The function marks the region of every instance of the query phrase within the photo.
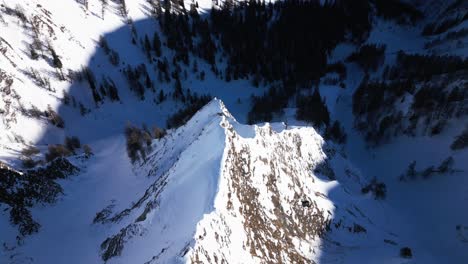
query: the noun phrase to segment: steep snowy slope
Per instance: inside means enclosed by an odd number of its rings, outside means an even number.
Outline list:
[[[8,263],[168,263],[284,263],[343,262],[358,261],[366,253],[365,263],[373,263],[378,260],[400,263],[399,249],[409,244],[419,252],[415,259],[430,264],[431,259],[423,249],[419,249],[417,240],[408,234],[397,234],[404,224],[384,202],[374,200],[373,196],[363,196],[359,190],[367,183],[333,145],[328,145],[312,127],[287,127],[282,123],[251,126],[239,124],[226,109],[220,100],[215,99],[202,109],[184,126],[153,142],[153,151],[145,162],[132,170],[124,156],[125,151],[120,138],[101,143],[108,147],[97,153],[88,167],[82,167],[83,173],[63,182],[65,197],[54,206],[34,209],[34,213],[43,225],[42,231],[26,239],[24,245],[15,247],[14,236],[5,239],[1,258]]]
[[[153,32],[159,32],[161,39],[163,56],[172,64],[173,51],[166,47],[166,39],[161,33],[157,21],[150,17],[150,4],[145,0],[128,1],[126,18],[119,12],[121,5],[118,1],[107,1],[104,10],[99,0],[89,1],[87,9],[82,1],[57,1],[37,0],[21,1],[13,0],[2,3],[0,7],[0,89],[1,93],[0,108],[1,127],[0,144],[0,156],[3,161],[18,165],[19,152],[27,145],[35,145],[44,153],[47,144],[55,144],[63,142],[65,136],[78,136],[85,144],[121,133],[128,121],[140,126],[144,124],[165,127],[167,118],[185,105],[181,100],[173,100],[174,82],[159,81],[157,64],[147,59],[141,42],[147,34],[152,40]],[[185,95],[189,89],[192,95],[210,94],[225,100],[235,114],[244,121],[250,105],[249,100],[251,95],[262,93],[264,88],[254,89],[248,80],[232,81],[228,83],[216,76],[210,69],[209,65],[201,59],[193,58],[197,66],[198,72],[204,74],[203,81],[191,73],[192,65],[182,66],[186,76],[182,79]],[[127,66],[136,67],[144,65],[149,73],[149,81],[153,83],[153,88],[147,91],[143,99],[136,95],[124,74]],[[112,83],[118,92],[119,100],[104,98],[98,103],[89,85],[87,72],[91,72],[99,90],[103,83]],[[65,123],[63,129],[56,127],[45,113],[57,112]],[[101,39],[105,39],[112,51],[116,52],[117,62],[112,63],[102,47]],[[207,12],[212,5],[211,0],[197,1],[199,13]],[[51,50],[55,52],[62,64],[62,68],[56,68]],[[185,4],[188,8],[192,2],[188,0]],[[140,114],[152,112],[151,116]],[[173,66],[168,69],[172,75]]]
[[[34,145],[40,150],[31,157],[41,166],[49,145],[63,143],[66,136],[75,136],[93,148],[94,156],[87,158],[82,149],[68,159],[81,170],[79,174],[57,181],[64,190],[57,203],[31,206],[32,217],[41,225],[38,233],[18,238],[18,226],[10,223],[11,206],[0,203],[0,263],[218,263],[293,263],[297,262],[344,263],[466,263],[468,259],[468,226],[467,193],[468,149],[452,150],[449,145],[467,124],[467,115],[448,120],[446,128],[440,135],[396,135],[386,144],[370,147],[364,139],[365,135],[354,127],[353,95],[366,75],[378,81],[382,80],[385,67],[395,66],[398,51],[428,55],[468,55],[467,19],[445,32],[425,36],[421,34],[427,24],[438,23],[467,13],[464,1],[422,1],[421,8],[427,17],[413,25],[374,18],[369,36],[362,44],[386,44],[384,65],[368,74],[355,63],[346,62],[347,56],[360,48],[354,43],[341,43],[330,56],[328,63],[343,62],[345,67],[344,89],[332,81],[339,74],[329,73],[318,81],[318,87],[330,112],[331,120],[340,120],[349,138],[346,144],[340,145],[322,139],[323,130],[296,119],[296,97],[313,93],[310,86],[291,96],[283,115],[273,119],[287,122],[249,126],[244,124],[252,104],[251,95],[260,95],[270,89],[267,84],[254,87],[248,78],[226,81],[222,74],[214,73],[207,62],[190,53],[190,65],[173,65],[174,50],[168,48],[160,25],[152,16],[149,2],[145,0],[127,0],[128,17],[122,17],[119,1],[110,1],[102,13],[102,1],[90,0],[86,8],[85,1],[9,0],[0,4],[0,161],[22,170],[22,150]],[[170,66],[170,74],[179,67],[184,94],[210,94],[224,100],[214,100],[194,116],[187,124],[152,142],[152,149],[142,164],[132,165],[127,154],[123,132],[127,123],[164,126],[169,116],[185,106],[186,102],[174,97],[176,81],[161,81],[158,64],[148,59],[143,47],[145,35],[151,36],[158,31],[162,44],[162,51]],[[119,94],[119,101],[104,97],[97,101],[83,69],[91,69],[98,84],[114,83]],[[150,84],[141,99],[126,78],[127,66],[146,69]],[[419,175],[428,169],[433,177],[418,176],[416,180],[399,181],[414,160]],[[408,113],[414,94],[405,94],[391,110]],[[463,72],[440,86],[444,88],[458,85],[466,91],[468,81]],[[375,187],[383,183],[387,186],[385,198],[361,193],[364,187]],[[222,5],[224,1],[196,0],[198,13],[205,15],[214,4]],[[454,171],[437,174],[439,164],[449,157],[453,157]],[[102,39],[106,39],[109,48],[119,54],[118,64],[103,48]],[[410,260],[400,257],[400,249],[409,246],[414,257]],[[216,57],[221,72],[226,66],[226,58],[220,50]],[[52,48],[61,61],[62,69],[56,68]],[[64,120],[64,128],[58,127],[55,112]],[[187,10],[194,2],[185,0]],[[32,47],[38,54],[31,54]]]
[[[333,117],[339,120],[346,128],[348,139],[345,149],[349,160],[368,178],[375,177],[386,184],[388,193],[386,202],[405,222],[400,233],[409,234],[414,237],[418,237],[421,246],[430,252],[432,260],[436,263],[464,263],[468,260],[467,249],[467,232],[468,214],[464,204],[468,198],[467,193],[468,150],[453,150],[449,147],[454,138],[464,130],[468,123],[467,116],[451,119],[446,116],[447,128],[443,133],[436,135],[406,135],[392,136],[391,140],[378,146],[370,147],[363,134],[355,129],[355,117],[352,112],[353,95],[365,76],[363,70],[352,64],[347,66],[349,76],[345,82],[348,89],[334,93],[329,86],[322,85],[321,90],[327,97],[327,103]],[[397,51],[402,50],[411,54],[438,55],[456,55],[466,58],[468,54],[467,35],[462,34],[457,39],[446,38],[450,32],[466,31],[468,24],[467,20],[443,33],[424,37],[421,33],[427,23],[441,23],[455,13],[462,17],[466,12],[466,1],[421,1],[426,17],[423,23],[412,26],[400,26],[384,21],[378,21],[371,32],[367,43],[378,43],[386,45],[385,64],[390,66],[395,63]],[[407,173],[410,166],[414,161],[416,171],[420,172],[434,170],[449,157],[453,157],[455,172],[436,173],[432,176],[419,176],[416,180],[400,181],[401,176]],[[466,90],[467,75],[466,70],[456,77],[438,77],[446,82],[438,83],[438,79],[432,80],[440,88],[451,87],[455,84]],[[411,105],[412,98],[408,95],[390,110],[407,112]],[[341,46],[334,55],[337,61],[345,58],[353,51],[346,46]],[[381,82],[384,66],[374,73],[370,73],[370,78]],[[456,2],[460,5],[447,13],[447,6]],[[375,122],[364,120],[370,127]],[[382,112],[384,117],[390,112]],[[466,99],[462,105],[466,106]]]

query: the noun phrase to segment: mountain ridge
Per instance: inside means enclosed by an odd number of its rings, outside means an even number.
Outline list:
[[[192,262],[217,263],[311,262],[320,263],[465,263],[468,215],[464,209],[467,181],[466,112],[466,21],[463,1],[434,1],[412,5],[416,1],[288,1],[276,3],[219,1],[78,1],[12,0],[0,5],[0,166],[13,168],[17,179],[25,179],[28,171],[61,192],[54,204],[26,200],[19,216],[40,225],[29,234],[22,234],[20,225],[14,220],[20,207],[4,202],[4,190],[9,194],[22,191],[4,178],[0,178],[0,263],[169,263]],[[45,171],[56,159],[70,162],[81,171],[63,179]],[[301,22],[310,13],[317,16]],[[324,31],[323,23],[333,29]]]

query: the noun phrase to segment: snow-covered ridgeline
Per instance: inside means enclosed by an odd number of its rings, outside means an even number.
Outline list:
[[[333,229],[342,236],[342,243],[355,246],[378,241],[385,233],[364,215],[368,208],[361,208],[355,183],[362,181],[358,173],[348,173],[352,168],[339,153],[330,148],[325,152],[323,138],[311,127],[287,127],[283,124],[267,124],[260,126],[251,126],[239,124],[226,109],[220,100],[215,99],[202,109],[185,125],[153,143],[154,150],[147,160],[137,171],[155,181],[126,209],[106,212],[95,224],[109,226],[111,231],[101,245],[100,257],[111,263],[134,261],[153,263],[172,263],[177,262],[228,263],[303,262],[319,261],[324,255],[323,250],[335,245],[336,237],[326,234]],[[339,179],[350,183],[345,187],[317,172],[317,167],[327,163]],[[330,196],[331,192],[334,200],[338,196],[341,204],[339,211]],[[362,232],[373,234],[372,238],[363,237]],[[382,256],[391,253],[390,248],[383,250]],[[356,230],[356,225],[367,231]],[[340,223],[337,227],[332,221]],[[346,226],[355,227],[349,230]]]

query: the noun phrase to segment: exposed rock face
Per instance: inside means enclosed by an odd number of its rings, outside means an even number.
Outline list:
[[[102,243],[102,258],[106,261],[116,256],[125,256],[126,245],[129,241],[148,240],[155,245],[155,254],[147,263],[160,263],[182,260],[191,263],[230,263],[234,262],[257,263],[313,263],[321,238],[329,227],[334,206],[321,191],[323,182],[314,176],[313,170],[327,158],[322,149],[323,141],[313,128],[296,128],[286,129],[280,124],[276,130],[268,124],[260,127],[241,125],[229,114],[220,101],[214,100],[183,127],[156,143],[156,149],[142,168],[157,178],[141,198],[128,209],[112,214],[105,210],[100,215],[99,222],[122,226],[120,230]],[[201,153],[206,160],[198,160],[197,163],[212,162],[208,170],[196,172],[198,167],[188,167],[184,164],[194,155],[193,148],[200,152],[199,144],[210,143],[209,149],[213,154]],[[184,185],[192,180],[203,184],[200,188],[215,191],[200,197],[184,193]],[[177,234],[164,238],[155,235],[155,228],[164,233],[164,228],[188,229],[181,237],[186,241],[176,241]],[[204,210],[193,212],[200,204]],[[190,225],[194,225],[189,229],[177,225]],[[187,139],[189,131],[193,139]],[[192,142],[181,147],[186,142]]]
[[[195,245],[190,254],[190,261],[196,263],[226,263],[243,255],[256,262],[267,263],[312,263],[313,248],[317,243],[330,223],[331,212],[326,210],[331,206],[324,198],[317,195],[314,186],[313,168],[325,158],[325,154],[320,150],[323,142],[313,129],[299,128],[277,132],[269,125],[255,128],[255,136],[251,138],[243,138],[230,123],[223,121],[221,125],[226,127],[226,149],[218,194],[215,203],[215,210],[198,224]],[[238,229],[232,230],[232,223],[241,228],[243,235],[239,236]],[[308,207],[302,204],[302,200],[311,201]],[[210,245],[218,245],[219,251]]]

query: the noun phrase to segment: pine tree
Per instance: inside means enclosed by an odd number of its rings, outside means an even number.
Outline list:
[[[99,43],[100,47],[104,50],[105,54],[108,55],[110,51],[110,48],[107,41],[105,37],[101,35],[99,39]]]
[[[155,32],[153,36],[153,49],[157,57],[160,57],[161,55],[161,42],[159,36],[157,32]]]
[[[104,19],[105,11],[108,4],[108,0],[100,0],[101,4],[101,16],[104,21]]]
[[[200,74],[200,80],[203,81],[205,80],[205,71],[201,71]]]
[[[112,101],[118,101],[120,100],[117,88],[116,88],[115,84],[111,79],[109,84],[108,89],[109,96]]]
[[[31,57],[33,60],[37,60],[39,56],[35,49],[33,45],[29,45],[30,49],[30,53]]]
[[[333,124],[334,125],[329,126],[326,131],[326,138],[329,139],[330,139],[340,144],[342,144],[346,142],[346,135],[344,131],[344,128],[340,125],[339,121],[336,120]]]
[[[161,89],[158,96],[158,100],[159,102],[163,102],[165,100],[165,96],[163,90]]]
[[[151,11],[152,15],[156,17],[157,18],[162,14],[162,10],[160,2],[160,0],[149,0],[149,4],[151,5]]]
[[[56,53],[54,49],[51,45],[50,42],[48,46],[48,47],[53,59],[53,64],[54,68],[56,68],[59,74],[61,80],[65,80],[62,70],[63,65],[59,57]]]
[[[148,37],[145,33],[144,43],[144,47],[146,55],[149,61],[151,62],[151,45]]]
[[[102,99],[97,90],[98,89],[95,89],[93,90],[92,91],[93,98],[97,107],[99,104],[100,101],[101,103]]]
[[[175,89],[173,95],[174,99],[179,99],[183,100],[183,96],[182,85],[179,78],[178,77],[176,78]]]
[[[196,58],[195,60],[194,58],[193,63],[192,69],[193,73],[197,73],[198,71],[198,66]]]
[[[80,113],[83,117],[87,112],[88,114],[88,111],[84,105],[80,102],[79,105]]]
[[[127,18],[128,16],[128,11],[126,3],[126,0],[120,0],[120,4],[119,9],[120,13],[123,18]]]
[[[171,15],[168,16],[169,13],[170,15],[171,8],[171,0],[164,0],[163,3],[164,8],[165,12],[165,17],[171,17],[169,16]]]
[[[64,90],[63,93],[62,100],[65,105],[69,105],[70,104],[70,100],[71,100],[69,95],[67,91]]]
[[[328,126],[330,119],[328,110],[324,101],[321,97],[317,88],[311,96],[301,97],[298,98],[297,107],[296,117],[300,120],[304,120],[312,123],[317,126],[324,125]]]
[[[151,88],[153,87],[153,84],[148,74],[146,74],[145,83],[146,88],[150,89]]]
[[[225,10],[230,11],[234,9],[234,1],[232,0],[225,0],[223,3],[223,7],[221,7]]]

